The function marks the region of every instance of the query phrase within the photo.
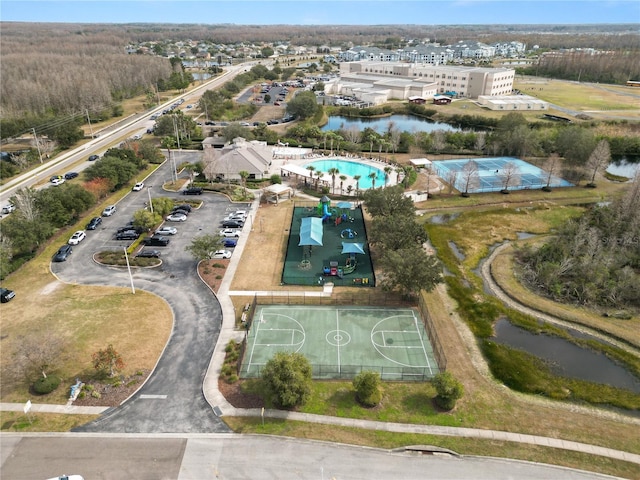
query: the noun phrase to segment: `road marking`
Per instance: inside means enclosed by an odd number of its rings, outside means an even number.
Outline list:
[[[157,395],[147,394],[143,394],[138,398],[143,399],[166,399],[167,397],[167,395]]]

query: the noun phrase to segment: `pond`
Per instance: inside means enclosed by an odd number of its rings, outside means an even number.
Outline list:
[[[609,173],[618,176],[626,177],[632,179],[639,170],[640,172],[640,162],[630,162],[623,158],[623,159],[611,163],[606,170]]]
[[[525,351],[544,360],[555,374],[565,377],[578,379],[607,385],[640,393],[640,380],[622,366],[614,362],[602,353],[578,346],[562,338],[540,334],[534,334],[512,324],[505,318],[497,322],[495,326],[495,338],[496,342]],[[571,330],[566,330],[573,335],[584,338],[585,334]]]
[[[462,130],[447,124],[413,116],[396,114],[387,117],[379,118],[354,118],[338,116],[330,116],[327,124],[320,129],[323,131],[331,131],[338,130],[342,128],[347,129],[354,126],[362,131],[366,128],[370,128],[374,130],[379,134],[383,134],[388,131],[390,122],[393,122],[394,128],[400,131],[405,131],[411,133],[420,131],[427,132],[432,132],[437,130],[441,130],[457,132]]]

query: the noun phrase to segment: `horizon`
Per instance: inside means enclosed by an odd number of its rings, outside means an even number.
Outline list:
[[[114,25],[147,24],[263,26],[292,25],[317,26],[391,26],[398,25],[421,26],[470,26],[493,25],[545,26],[578,25],[640,25],[640,2],[633,0],[540,0],[536,1],[524,0],[403,0],[395,2],[387,0],[334,0],[325,2],[314,0],[237,0],[233,1],[175,0],[136,0],[132,1],[110,0],[0,0],[0,17],[2,22],[23,23],[101,24]],[[431,22],[414,22],[421,17]],[[408,16],[414,21],[410,23],[406,22]]]

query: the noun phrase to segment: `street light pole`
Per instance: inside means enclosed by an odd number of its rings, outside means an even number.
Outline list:
[[[132,294],[135,294],[135,289],[131,270],[128,256],[126,247],[123,247],[127,266],[128,271],[130,279]]]
[[[153,214],[154,213],[153,208],[151,196],[150,189],[151,191],[152,186],[148,186],[147,188],[149,201],[150,212]]]

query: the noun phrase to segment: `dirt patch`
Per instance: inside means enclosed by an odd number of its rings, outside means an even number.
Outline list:
[[[40,294],[43,295],[48,295],[52,293],[61,285],[62,285],[61,282],[55,281],[49,283],[41,289]]]
[[[242,380],[238,381],[232,384],[230,384],[221,379],[218,382],[218,389],[231,405],[237,408],[260,408],[266,405],[260,396],[246,393],[242,391]]]
[[[227,259],[216,259],[214,260],[208,260],[200,262],[198,266],[198,272],[203,281],[217,294],[230,261]]]

